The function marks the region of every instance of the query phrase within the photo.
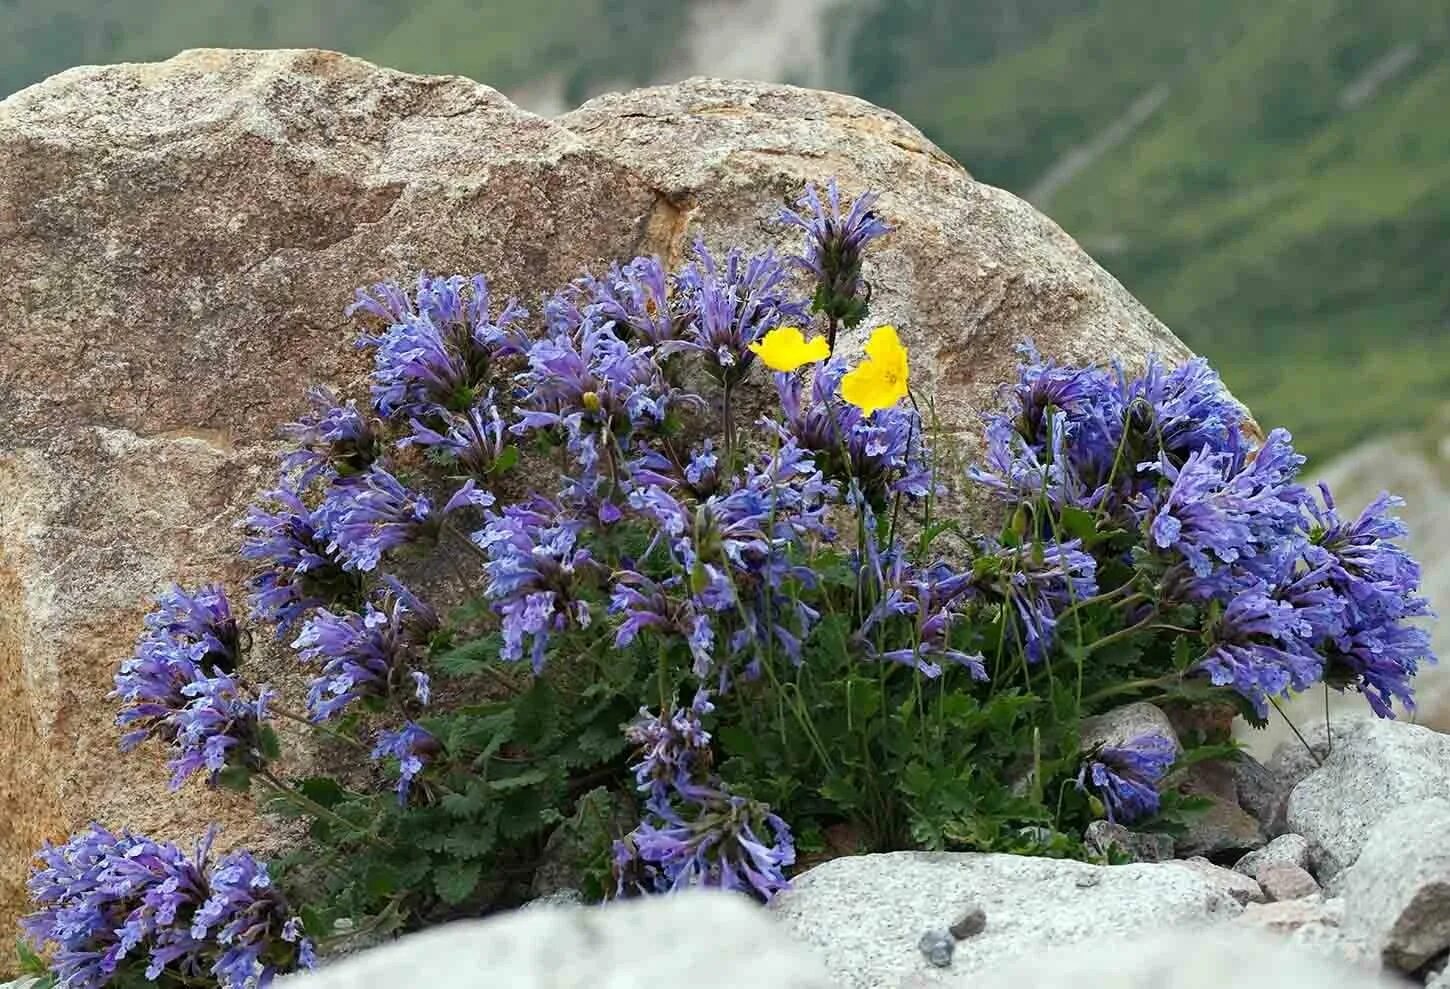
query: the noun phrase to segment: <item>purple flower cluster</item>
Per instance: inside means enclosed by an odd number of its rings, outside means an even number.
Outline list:
[[[709,736],[700,720],[714,709],[705,691],[700,691],[690,707],[655,716],[642,709],[640,719],[629,729],[628,738],[639,747],[639,760],[632,765],[640,791],[646,794],[646,815],[634,832],[615,843],[614,856],[619,896],[631,892],[664,893],[697,886],[746,891],[766,901],[790,885],[784,870],[795,862],[795,848],[789,826],[766,806],[733,794],[713,773]]]
[[[174,846],[125,832],[117,835],[95,824],[59,846],[46,843],[27,885],[37,909],[21,922],[34,949],[48,953],[60,986],[96,989],[126,975],[134,980],[144,959],[144,979],[155,982],[166,974],[193,984],[209,976],[226,989],[268,985],[276,974],[315,965],[312,945],[281,894],[272,887],[266,868],[245,851],[234,851],[211,864],[212,832],[202,839],[191,857]]]
[[[500,357],[520,354],[526,344],[519,325],[529,314],[512,299],[494,316],[492,296],[484,276],[436,278],[423,274],[411,296],[396,284],[377,284],[370,293],[360,290],[348,313],[363,312],[388,323],[385,332],[361,338],[360,345],[374,349],[373,402],[379,413],[389,418],[424,419],[441,409],[464,413],[474,405]]]
[[[981,653],[967,653],[952,646],[952,632],[964,619],[965,609],[975,592],[971,573],[958,573],[941,561],[928,566],[910,566],[901,554],[893,553],[888,562],[874,559],[878,601],[856,632],[857,642],[868,656],[876,660],[912,667],[931,680],[942,676],[940,660],[965,669],[974,680],[985,681],[988,677]],[[876,638],[886,624],[897,618],[907,619],[909,635],[891,635],[891,641],[908,643],[898,648],[881,651],[876,644]]]
[[[254,696],[243,690],[231,674],[240,659],[240,632],[224,592],[218,585],[207,585],[191,595],[175,585],[158,597],[158,608],[145,618],[146,628],[132,656],[122,662],[112,695],[123,703],[116,724],[128,730],[121,740],[122,751],[129,751],[148,738],[155,737],[171,747],[172,788],[177,788],[190,776],[205,769],[211,782],[228,766],[256,769],[265,763],[263,740],[272,692],[263,686]]]
[[[310,508],[294,490],[284,487],[263,494],[259,504],[250,507],[242,526],[246,535],[239,555],[260,566],[250,580],[253,619],[276,625],[279,639],[310,611],[341,598],[357,598],[361,588],[357,573],[348,569],[332,548],[331,512],[327,507]]]
[[[1334,622],[1330,624],[1322,648],[1326,663],[1325,680],[1333,686],[1360,690],[1378,715],[1392,718],[1394,700],[1413,711],[1414,702],[1411,684],[1421,662],[1435,662],[1427,630],[1414,621],[1432,615],[1427,601],[1419,594],[1420,567],[1393,540],[1406,536],[1406,526],[1391,513],[1404,502],[1387,494],[1380,494],[1352,523],[1341,520],[1328,489],[1321,487],[1323,506],[1309,501],[1310,547],[1306,554],[1311,566],[1317,564],[1324,569],[1324,584],[1342,604]]]
[[[861,276],[865,246],[892,230],[875,211],[876,195],[868,192],[856,197],[844,215],[837,182],[833,178],[827,185],[824,203],[814,184],[808,183],[797,205],[801,211],[783,210],[781,222],[801,228],[806,234],[805,254],[792,260],[813,275],[817,285],[813,308],[829,319],[828,343],[833,351],[837,322],[849,328],[856,326],[864,316],[870,299],[869,286]]]
[[[321,608],[304,624],[293,646],[304,661],[321,667],[320,673],[311,681],[307,703],[310,715],[317,723],[330,719],[358,699],[367,696],[388,697],[409,682],[416,700],[425,705],[431,700],[429,676],[415,666],[419,653],[439,624],[436,613],[392,577],[384,578],[385,591],[366,603],[364,614],[337,614]]]
[[[913,408],[898,406],[867,415],[840,398],[840,381],[849,368],[842,358],[833,358],[815,370],[808,402],[802,377],[796,374],[776,374],[776,383],[784,422],[770,425],[782,438],[811,453],[827,476],[844,484],[854,481],[878,509],[894,494],[923,497],[930,493],[931,470],[919,416]]]
[[[614,264],[603,278],[584,275],[546,303],[545,311],[550,327],[556,332],[571,332],[587,320],[604,324],[619,338],[654,346],[683,337],[696,316],[684,294],[677,290],[674,277],[664,267],[659,257],[638,257],[624,265]]]
[[[530,503],[508,506],[502,514],[488,513],[484,527],[473,534],[474,542],[488,554],[486,594],[501,617],[504,643],[500,658],[513,662],[523,658],[525,638],[533,640],[530,655],[534,673],[543,672],[550,635],[570,626],[585,628],[591,623],[591,609],[580,593],[596,565],[590,550],[582,544],[584,523],[568,518],[558,506],[541,498]]]
[[[1029,348],[1006,408],[987,419],[987,458],[970,476],[1028,520],[1027,537],[1053,544],[1063,509],[1086,510],[1099,520],[1140,532],[1145,564],[1156,578],[1156,592],[1170,603],[1191,603],[1210,609],[1209,649],[1196,668],[1214,683],[1236,690],[1263,718],[1273,697],[1305,689],[1321,679],[1336,687],[1359,689],[1380,716],[1393,717],[1393,700],[1412,707],[1411,678],[1422,662],[1433,662],[1427,633],[1413,621],[1430,613],[1419,591],[1419,570],[1395,541],[1406,531],[1389,513],[1396,502],[1382,496],[1352,525],[1341,521],[1326,490],[1323,507],[1296,481],[1304,459],[1294,452],[1288,432],[1275,430],[1259,444],[1248,439],[1249,420],[1207,363],[1198,358],[1170,370],[1155,359],[1138,375],[1054,365]],[[1039,656],[1051,640],[1051,626],[1036,619],[1043,612],[1019,596],[1029,655]]]
[[[297,485],[304,488],[315,479],[329,480],[335,477],[352,475],[368,468],[380,454],[380,444],[372,422],[363,416],[352,400],[342,405],[328,388],[318,386],[309,390],[308,399],[313,408],[311,413],[283,427],[283,434],[295,442],[298,448],[283,458],[283,472],[297,471]]]
[[[1098,589],[1096,580],[1097,562],[1093,556],[1082,550],[1080,541],[1013,547],[985,543],[981,554],[974,560],[973,581],[979,592],[1003,602],[1014,620],[1009,623],[1016,643],[1031,663],[1040,662],[1046,658],[1056,640],[1058,617],[1065,609],[1096,594]]]
[[[780,325],[803,325],[808,317],[806,306],[794,300],[786,288],[787,270],[772,251],[749,256],[738,250],[731,250],[721,263],[700,242],[694,246],[694,258],[679,276],[679,290],[693,314],[689,330],[683,338],[663,344],[660,353],[667,355],[689,351],[702,355],[706,372],[728,389],[743,381],[756,357],[748,346]]]
[[[722,630],[731,655],[748,654],[745,676],[756,676],[762,655],[777,649],[794,664],[801,660],[801,640],[820,616],[797,594],[787,593],[787,581],[813,586],[815,574],[793,560],[793,553],[811,537],[829,541],[836,535],[825,520],[826,507],[837,497],[836,486],[826,481],[805,451],[787,444],[734,480],[732,489],[719,491],[689,509],[680,492],[655,483],[641,483],[630,496],[633,509],[658,530],[656,544],[666,547],[675,572],[685,579],[658,583],[628,569],[616,575],[615,610],[647,607],[637,621],[626,615],[630,639],[641,627],[686,628],[696,675],[703,678],[716,666],[723,690],[732,674],[713,653],[717,629]]]
[[[428,759],[440,751],[440,744],[430,733],[415,722],[409,721],[400,729],[379,731],[371,757],[377,761],[392,759],[397,760],[399,777],[396,789],[400,803],[406,803],[414,780],[421,774]]]
[[[1083,762],[1077,780],[1077,787],[1085,792],[1092,789],[1103,803],[1108,821],[1128,824],[1154,814],[1159,810],[1161,797],[1156,787],[1177,759],[1177,747],[1173,740],[1159,733],[1147,733],[1131,739],[1118,746],[1102,746],[1089,753]]]

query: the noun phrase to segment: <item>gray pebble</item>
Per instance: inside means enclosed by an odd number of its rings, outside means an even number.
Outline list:
[[[951,964],[955,946],[955,942],[951,934],[947,931],[935,929],[928,929],[922,936],[918,944],[919,949],[931,965],[940,968],[948,968]]]
[[[963,914],[949,929],[950,934],[957,940],[964,940],[982,932],[986,926],[986,913],[979,907],[974,906],[967,909]]]

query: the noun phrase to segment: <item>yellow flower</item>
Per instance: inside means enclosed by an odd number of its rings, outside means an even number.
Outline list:
[[[823,337],[817,336],[807,341],[799,328],[782,326],[769,331],[758,341],[749,344],[749,349],[756,354],[767,367],[777,372],[789,372],[797,370],[805,365],[823,360],[830,356],[829,346]]]
[[[889,325],[876,328],[864,348],[867,358],[842,377],[840,388],[841,397],[867,414],[894,406],[907,396],[909,372],[907,354],[894,327]]]

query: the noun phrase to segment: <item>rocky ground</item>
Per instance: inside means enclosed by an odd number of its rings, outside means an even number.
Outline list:
[[[668,976],[696,987],[903,989],[928,986],[1194,989],[1213,986],[1355,989],[1398,985],[1450,989],[1450,737],[1411,724],[1348,718],[1309,730],[1312,750],[1284,745],[1265,765],[1249,759],[1234,770],[1236,806],[1251,810],[1259,833],[1225,832],[1213,860],[1200,856],[1108,866],[997,854],[901,852],[840,858],[808,870],[765,911],[739,896],[701,892],[600,907],[542,905],[490,920],[430,931],[294,980],[299,989],[426,983],[438,989],[471,985],[485,971],[493,984],[521,987],[646,987]],[[1091,829],[1097,842],[1154,859],[1164,843],[1102,824]],[[1142,704],[1117,714],[1120,723],[1142,723]]]

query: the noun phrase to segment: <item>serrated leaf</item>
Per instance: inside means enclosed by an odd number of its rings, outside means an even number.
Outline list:
[[[346,797],[346,793],[336,781],[328,777],[311,777],[302,779],[294,784],[297,790],[310,800],[324,807],[329,809],[342,802]]]
[[[515,738],[523,745],[538,746],[552,736],[557,729],[558,707],[556,692],[548,680],[536,679],[530,689],[518,698],[513,705],[515,720]]]
[[[238,766],[227,766],[220,771],[215,778],[216,784],[227,790],[244,794],[249,792],[252,773],[248,769]]]
[[[481,858],[493,851],[497,841],[497,830],[491,826],[483,826],[470,822],[467,826],[457,829],[447,836],[444,846],[444,851],[451,856],[461,859],[472,859]]]
[[[494,633],[458,644],[431,657],[430,664],[446,677],[462,678],[481,674],[489,662],[497,659],[502,643],[501,635]]]
[[[280,759],[281,755],[281,748],[279,739],[276,732],[270,725],[261,724],[258,731],[258,749],[266,760],[273,761]]]
[[[503,449],[490,467],[490,471],[495,475],[502,475],[516,466],[520,458],[519,450],[514,446],[510,445]]]
[[[522,789],[546,781],[550,775],[541,769],[528,769],[516,775],[500,779],[490,780],[483,785],[490,791],[496,793],[506,793]]]
[[[439,896],[445,903],[455,906],[463,902],[471,896],[478,884],[481,873],[481,864],[476,861],[458,861],[434,871],[434,887]]]

